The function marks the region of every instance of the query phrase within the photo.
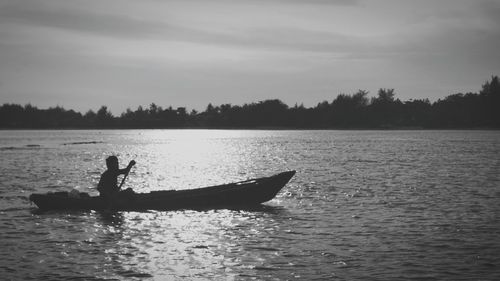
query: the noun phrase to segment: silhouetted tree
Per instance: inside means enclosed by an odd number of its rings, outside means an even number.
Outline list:
[[[104,105],[97,111],[96,116],[96,123],[98,127],[102,127],[107,128],[112,127],[114,124],[114,118],[112,114],[108,111],[107,106],[104,106]]]
[[[412,100],[405,102],[402,108],[402,113],[401,117],[403,119],[402,124],[407,127],[420,128],[430,127],[432,123],[432,106],[428,98],[423,100]]]
[[[491,81],[487,81],[483,86],[479,94],[481,99],[481,103],[484,109],[484,113],[483,118],[486,125],[494,127],[500,127],[500,82],[498,76],[492,76]]]
[[[353,128],[365,127],[367,123],[367,111],[368,97],[367,99],[368,91],[360,90],[352,95],[340,94],[332,103],[331,108],[332,112],[330,115],[330,126],[341,128]]]
[[[404,127],[429,128],[500,128],[500,82],[498,76],[492,76],[491,80],[486,82],[479,93],[452,94],[431,104],[428,99],[402,102],[397,98],[394,89],[379,89],[377,96],[369,100],[367,91],[361,90],[351,95],[339,94],[331,103],[324,101],[311,108],[306,108],[301,104],[290,108],[278,98],[242,105],[223,104],[217,107],[210,102],[202,113],[192,110],[189,114],[185,107],[172,108],[171,106],[163,108],[152,102],[146,110],[141,105],[134,111],[129,108],[116,119],[105,105],[101,106],[97,112],[90,110],[83,115],[72,110],[66,110],[59,106],[43,109],[27,104],[23,106],[15,104],[3,104],[0,108],[0,128],[187,128],[252,128],[273,127],[296,128],[399,128]]]
[[[6,128],[24,128],[25,124],[22,123],[24,112],[24,110],[22,106],[15,104],[3,104],[3,105],[0,109],[0,126]]]
[[[385,89],[381,88],[378,92],[378,96],[376,98],[372,98],[371,103],[370,109],[371,113],[371,125],[377,127],[392,127],[401,125],[401,114],[402,104],[399,99],[395,99],[394,89]]]

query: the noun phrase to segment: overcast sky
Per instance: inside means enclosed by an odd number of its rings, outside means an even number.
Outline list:
[[[8,1],[0,0],[0,103],[30,103],[41,108],[58,105],[83,112],[105,105],[117,116],[128,107],[136,109],[138,105],[148,106],[152,102],[164,107],[171,105],[204,110],[209,102],[216,104],[229,103],[236,105],[277,97],[291,106],[302,103],[309,108],[324,100],[332,101],[339,93],[351,94],[360,89],[368,90],[373,97],[379,88],[394,88],[399,99],[428,98],[433,101],[458,92],[478,92],[482,84],[493,75],[500,75],[500,1],[462,0],[241,0],[157,0],[123,1],[16,0]]]

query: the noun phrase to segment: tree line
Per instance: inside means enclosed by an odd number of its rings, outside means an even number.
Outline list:
[[[276,128],[305,129],[371,129],[412,128],[434,129],[441,128],[450,129],[457,128],[500,128],[500,82],[498,76],[493,76],[490,81],[486,81],[479,93],[453,94],[432,103],[427,99],[417,99],[404,102],[397,98],[394,89],[379,89],[376,97],[369,98],[367,91],[360,90],[353,94],[340,94],[332,101],[323,101],[313,107],[307,108],[300,104],[290,107],[277,98],[243,105],[224,104],[216,106],[209,104],[203,112],[192,111],[188,113],[185,107],[171,108],[163,108],[153,103],[147,109],[140,106],[135,110],[128,109],[118,117],[113,116],[105,105],[95,112],[90,110],[84,114],[57,106],[46,109],[39,109],[33,105],[3,104],[0,108],[0,128],[9,129],[24,129],[73,128],[77,129],[96,128]]]

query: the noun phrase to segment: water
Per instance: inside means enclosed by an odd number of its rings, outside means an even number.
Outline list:
[[[187,130],[110,130],[106,131],[0,131],[0,276],[6,280],[183,280],[500,280],[500,131],[291,131]],[[105,168],[104,158],[111,154],[119,155],[122,167],[134,158],[137,162],[125,184],[139,192],[163,189],[187,189],[269,175],[291,169],[297,170],[297,174],[275,199],[264,206],[249,210],[236,210],[121,212],[106,214],[95,212],[53,212],[38,214],[27,199],[28,194],[75,189],[95,194],[99,175]]]

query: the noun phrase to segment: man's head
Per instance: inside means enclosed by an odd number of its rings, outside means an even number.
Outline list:
[[[106,165],[108,169],[113,170],[118,170],[119,165],[118,160],[119,159],[115,156],[108,156],[110,157],[106,158]]]

